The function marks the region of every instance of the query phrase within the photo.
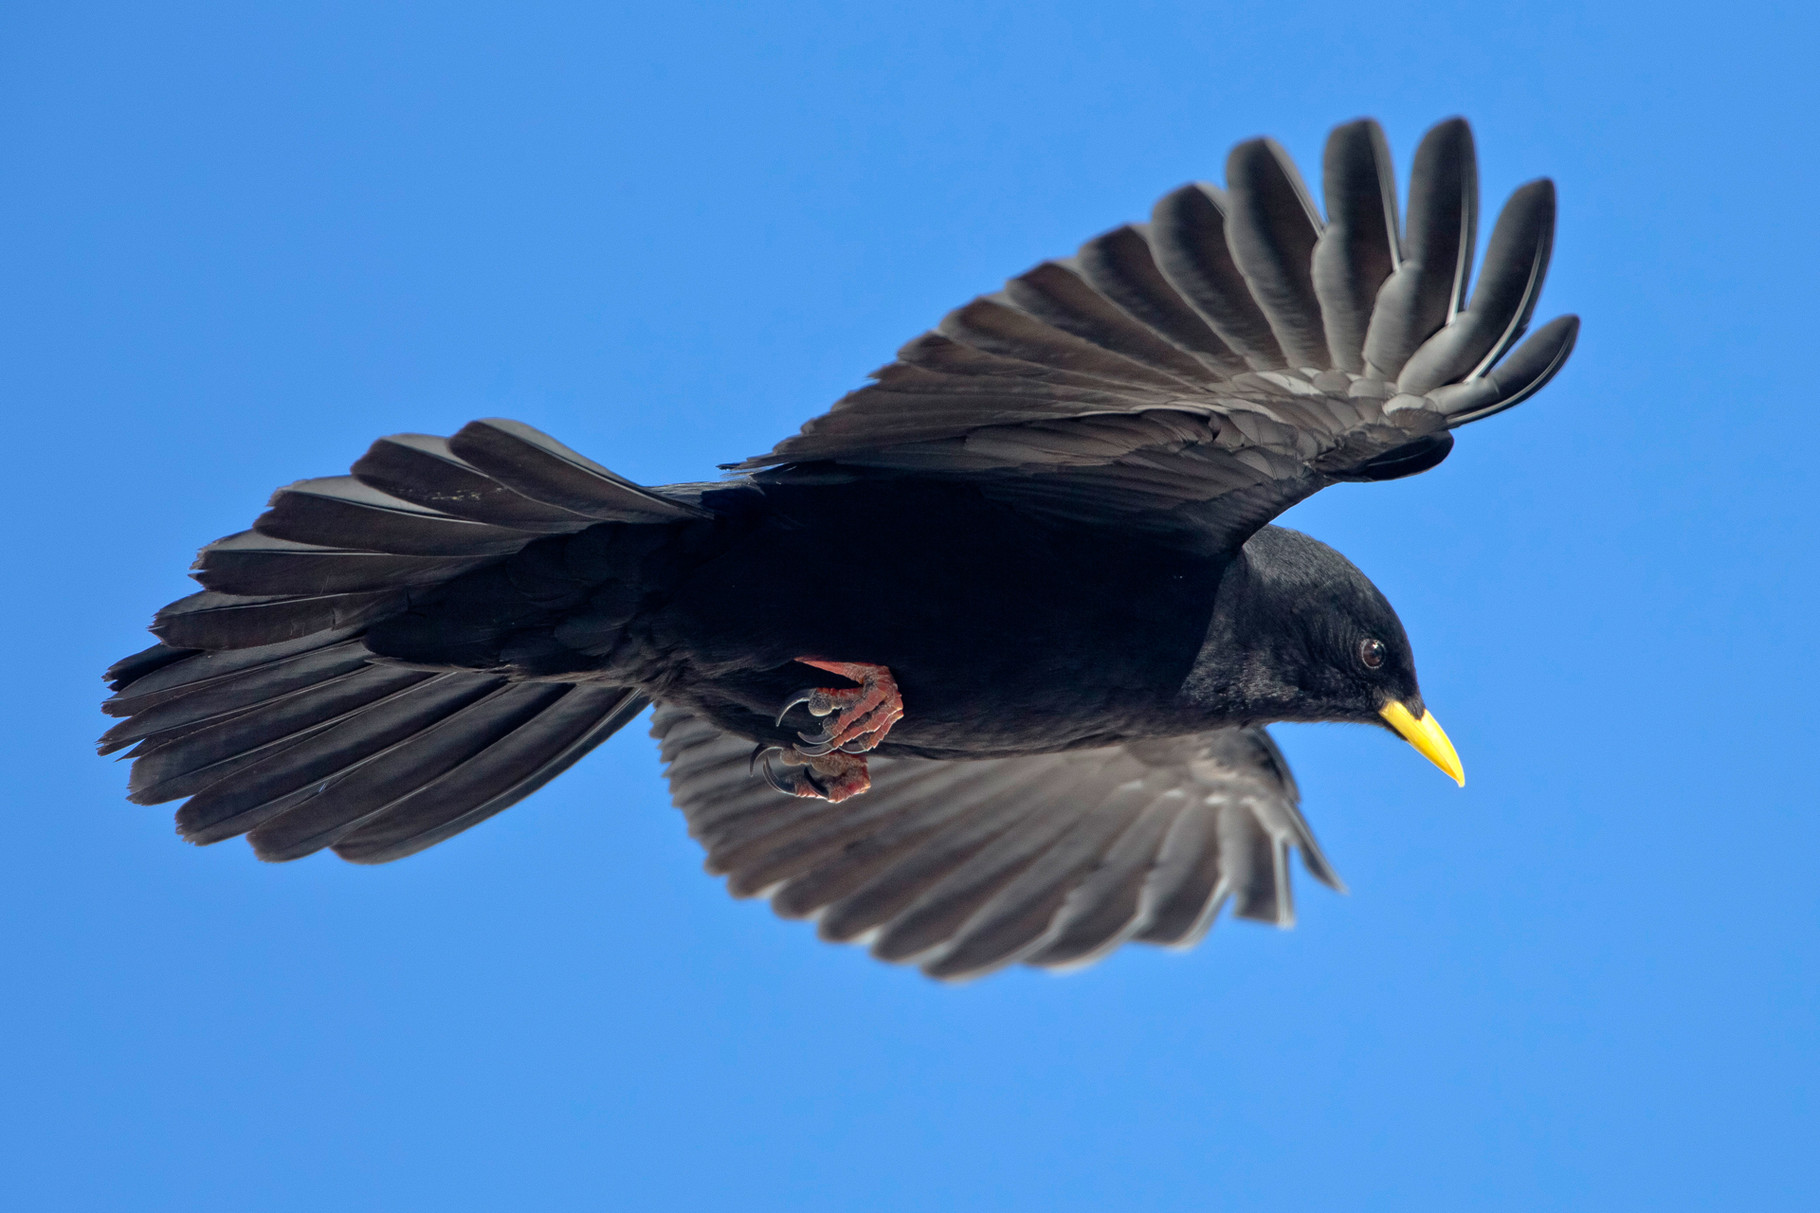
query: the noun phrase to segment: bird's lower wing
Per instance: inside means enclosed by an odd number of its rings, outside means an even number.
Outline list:
[[[674,707],[660,706],[653,721],[675,802],[734,896],[766,896],[782,917],[814,917],[824,939],[867,943],[879,959],[918,965],[935,978],[966,979],[1018,962],[1055,969],[1091,964],[1128,939],[1186,948],[1199,940],[1228,899],[1237,915],[1288,927],[1293,921],[1287,861],[1292,846],[1315,878],[1341,889],[1299,812],[1297,791],[1279,752],[1263,729],[1227,729],[1180,739],[1024,757],[960,761],[875,756],[869,793],[840,804],[785,797],[751,772],[752,744]]]

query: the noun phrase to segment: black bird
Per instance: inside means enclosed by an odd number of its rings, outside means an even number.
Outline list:
[[[1061,968],[1093,961],[1125,940],[1192,944],[1228,899],[1240,916],[1289,925],[1288,849],[1322,882],[1341,888],[1298,811],[1297,790],[1265,722],[1354,721],[1388,726],[1459,781],[1459,759],[1423,702],[1405,629],[1381,593],[1338,552],[1269,520],[1330,483],[1411,476],[1445,459],[1457,427],[1513,406],[1545,385],[1571,352],[1578,319],[1554,319],[1522,344],[1550,257],[1556,197],[1548,179],[1518,188],[1497,220],[1476,287],[1467,290],[1477,222],[1476,164],[1469,126],[1453,118],[1429,130],[1416,153],[1403,223],[1383,132],[1369,119],[1335,128],[1324,152],[1325,221],[1284,151],[1263,138],[1232,150],[1225,189],[1190,183],[1158,201],[1148,223],[1122,226],[958,309],[802,431],[717,482],[641,488],[521,423],[478,420],[448,439],[410,434],[381,439],[344,475],[284,487],[250,529],[204,547],[193,574],[204,588],[156,614],[156,645],[114,665],[103,754],[132,746],[131,799],[144,804],[181,799],[179,833],[198,844],[246,834],[261,859],[292,860],[327,847],[354,863],[382,863],[430,847],[520,800],[651,705],[673,797],[731,889],[942,978],[969,977],[1015,961]]]

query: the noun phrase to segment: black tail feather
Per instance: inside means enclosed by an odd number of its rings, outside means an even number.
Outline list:
[[[183,731],[167,744],[160,734],[140,744],[130,779],[130,799],[143,804],[160,803],[209,790],[226,790],[235,801],[281,793],[336,772],[343,757],[358,758],[417,730],[490,688],[457,675],[436,675],[409,669],[372,667],[333,679],[307,692],[288,694],[258,709],[194,733]],[[502,681],[482,678],[482,684]]]
[[[344,633],[401,608],[407,600],[403,590],[386,589],[372,592],[294,596],[244,596],[202,591],[167,605],[156,614],[150,630],[169,645],[211,651],[264,647],[283,642],[318,638],[324,632]]]
[[[366,668],[370,656],[357,639],[268,661],[241,673],[224,674],[195,685],[166,692],[161,702],[135,704],[130,718],[108,731],[100,741],[99,752],[105,755],[160,734],[167,736],[182,728],[205,725],[264,704],[289,692],[313,688],[324,680]],[[116,707],[123,696],[103,706],[105,710]]]
[[[133,713],[103,739],[104,752],[135,744],[131,799],[144,804],[190,797],[176,817],[180,834],[200,844],[248,833],[258,855],[271,861],[297,858],[331,845],[350,860],[374,864],[417,852],[515,803],[561,772],[640,712],[649,700],[629,688],[562,683],[512,682],[494,675],[458,671],[437,673],[374,663],[356,637],[325,644],[292,643],[221,653],[149,654],[135,666],[124,663],[117,677],[136,676],[109,705]]]
[[[518,802],[573,765],[580,758],[638,715],[650,700],[626,688],[572,686],[565,695],[479,753],[473,754],[430,784],[417,788],[333,843],[342,859],[374,865],[411,855],[460,832]]]
[[[112,691],[117,692],[161,669],[195,654],[199,650],[172,646],[161,642],[115,662],[104,672],[103,679]]]

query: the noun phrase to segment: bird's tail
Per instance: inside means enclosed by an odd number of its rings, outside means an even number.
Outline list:
[[[347,476],[302,481],[279,491],[252,529],[205,547],[194,568],[204,589],[161,610],[152,626],[161,643],[117,663],[106,674],[115,693],[103,710],[124,719],[99,742],[103,754],[131,748],[130,799],[147,804],[190,798],[176,816],[180,834],[200,844],[247,833],[261,858],[286,861],[330,846],[345,859],[372,864],[403,857],[453,835],[532,793],[638,714],[649,700],[635,689],[587,682],[519,681],[483,671],[416,669],[375,662],[361,635],[433,586],[512,554],[541,537],[574,533],[603,522],[673,522],[703,516],[697,508],[626,481],[527,426],[493,419],[472,424],[450,439],[408,434],[380,440]]]

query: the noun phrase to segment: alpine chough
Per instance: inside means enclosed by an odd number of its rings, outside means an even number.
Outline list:
[[[1229,899],[1238,916],[1289,925],[1288,849],[1319,881],[1341,887],[1300,814],[1294,780],[1263,725],[1275,721],[1354,721],[1388,726],[1458,780],[1459,759],[1423,702],[1405,629],[1379,590],[1335,550],[1269,520],[1328,484],[1408,477],[1444,460],[1458,427],[1515,405],[1545,385],[1573,348],[1577,318],[1556,318],[1522,342],[1550,259],[1556,193],[1546,178],[1519,187],[1502,210],[1470,293],[1478,204],[1473,136],[1457,117],[1430,129],[1417,149],[1401,221],[1387,143],[1372,120],[1338,126],[1324,149],[1324,221],[1286,152],[1267,138],[1236,146],[1224,189],[1190,183],[1162,197],[1147,222],[1118,227],[951,313],[825,414],[717,482],[641,487],[519,422],[481,419],[448,438],[408,433],[380,439],[346,474],[283,487],[250,529],[204,547],[193,572],[203,589],[157,612],[155,645],[114,665],[103,754],[133,746],[130,797],[141,804],[180,800],[178,832],[204,845],[244,833],[261,859],[292,860],[328,847],[354,863],[383,863],[428,848],[526,797],[651,705],[673,798],[731,890],[941,978],[969,977],[1008,964],[1080,966],[1126,941],[1191,944]]]

